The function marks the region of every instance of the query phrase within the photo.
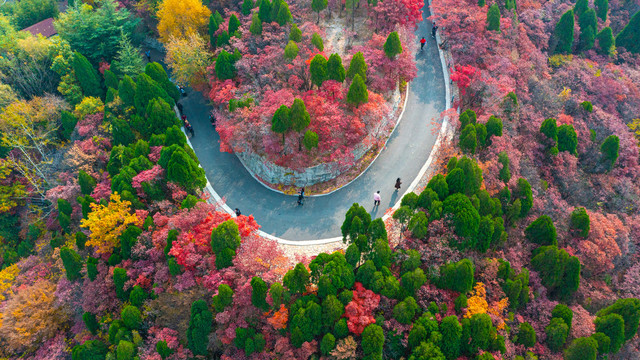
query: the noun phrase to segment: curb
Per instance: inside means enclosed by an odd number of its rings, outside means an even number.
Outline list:
[[[407,83],[407,89],[405,99],[403,104],[403,108],[393,129],[388,136],[382,148],[375,157],[364,170],[349,182],[327,193],[320,194],[310,195],[305,194],[305,197],[320,197],[324,196],[329,195],[349,185],[355,181],[365,173],[374,163],[384,150],[388,142],[392,136],[402,119],[404,113],[406,109],[406,105],[410,94],[410,84],[412,83]],[[279,190],[274,189],[268,186],[262,181],[258,178],[255,175],[245,163],[241,157],[236,155],[240,161],[243,166],[252,177],[259,183],[264,187],[274,192],[289,196],[297,197],[297,194],[287,194]]]

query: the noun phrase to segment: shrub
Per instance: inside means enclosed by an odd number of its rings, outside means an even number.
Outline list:
[[[553,221],[550,217],[546,215],[542,215],[532,222],[525,230],[525,234],[528,240],[536,244],[541,245],[557,245],[557,236],[556,229],[554,225]]]
[[[214,310],[218,313],[222,312],[225,308],[233,303],[233,291],[229,285],[225,284],[220,284],[218,287],[218,293],[212,298],[212,303]]]
[[[476,128],[474,124],[467,124],[462,130],[460,134],[460,139],[459,144],[461,149],[466,153],[475,154],[478,143],[476,131]]]
[[[466,293],[472,289],[474,282],[474,268],[472,262],[468,259],[465,258],[456,263],[450,263],[440,267],[440,276],[436,282],[436,283],[439,288],[450,289],[459,292],[463,294]]]
[[[323,41],[319,34],[314,32],[312,36],[311,42],[319,51],[323,51],[324,50]]]
[[[467,307],[467,299],[466,294],[462,293],[455,299],[454,304],[456,313],[462,313],[462,310]]]
[[[409,222],[408,227],[409,231],[411,231],[413,236],[418,239],[424,239],[428,233],[428,220],[424,212],[419,211],[412,216]]]
[[[439,197],[440,201],[444,201],[449,194],[448,184],[444,175],[438,174],[431,178],[427,184],[427,188],[432,189]],[[448,170],[452,171],[453,169]],[[456,158],[451,158],[454,159]]]
[[[577,139],[577,135],[572,125],[564,124],[558,127],[558,151],[566,151],[573,155],[577,155],[577,145],[578,141]]]
[[[558,304],[553,309],[551,314],[552,318],[560,318],[564,321],[567,326],[569,331],[571,330],[572,324],[573,312],[570,308],[563,304]]]
[[[384,343],[385,338],[383,329],[379,326],[375,324],[371,324],[366,327],[362,333],[362,348],[365,358],[371,359],[380,358],[382,357],[382,351]]]
[[[520,323],[519,331],[517,337],[517,343],[525,346],[526,347],[533,347],[536,343],[536,335],[535,331],[531,325],[527,322]]]
[[[534,250],[531,264],[534,270],[538,271],[542,280],[542,284],[548,289],[551,295],[564,299],[570,298],[574,292],[578,289],[580,281],[580,263],[578,258],[574,256],[570,256],[564,249],[559,249],[555,246],[543,246]]]
[[[132,306],[138,307],[142,306],[143,303],[147,296],[143,289],[139,285],[135,285],[130,293],[129,300]]]
[[[256,307],[263,310],[268,310],[269,306],[266,300],[266,296],[268,289],[267,284],[259,277],[253,277],[251,281],[252,290],[251,299],[252,304]]]
[[[117,356],[117,360],[133,360],[136,352],[134,344],[128,341],[124,340],[120,340],[120,342],[118,343],[116,352]]]
[[[560,318],[552,318],[550,323],[545,329],[547,337],[547,344],[552,351],[557,352],[561,350],[566,340],[568,333],[568,327],[566,323]]]

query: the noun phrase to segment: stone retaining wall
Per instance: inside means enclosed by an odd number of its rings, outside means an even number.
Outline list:
[[[357,163],[378,141],[374,135],[369,134],[355,148],[352,152],[353,158],[350,165],[343,165],[338,162],[324,163],[298,171],[277,165],[258,154],[251,152],[235,153],[243,165],[256,180],[270,184],[292,185],[298,187],[304,187],[331,180],[337,177],[347,171]],[[395,118],[402,99],[398,88],[391,99],[393,100],[391,113],[381,121],[379,128],[381,128],[390,121],[395,121],[394,128],[399,120]]]

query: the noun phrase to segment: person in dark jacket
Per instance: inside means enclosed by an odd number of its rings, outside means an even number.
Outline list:
[[[402,183],[400,178],[397,178],[395,185],[395,187],[396,191],[400,190],[401,186]]]

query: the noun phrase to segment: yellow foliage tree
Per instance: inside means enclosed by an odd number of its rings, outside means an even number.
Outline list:
[[[627,124],[630,129],[634,134],[635,137],[637,141],[637,144],[640,148],[640,118],[638,119],[633,119],[633,121],[631,123]]]
[[[484,285],[482,282],[478,282],[474,287],[473,294],[472,296],[468,298],[468,305],[466,314],[463,316],[466,318],[471,318],[475,314],[487,313],[488,305],[486,298],[486,290]]]
[[[6,300],[4,294],[12,285],[14,281],[20,270],[16,264],[14,264],[0,271],[0,302]]]
[[[115,247],[119,246],[119,237],[130,224],[142,225],[140,219],[134,214],[132,214],[130,209],[131,203],[128,201],[122,201],[119,195],[116,193],[111,194],[110,201],[107,206],[96,204],[90,204],[92,210],[89,214],[87,219],[82,219],[81,226],[87,228],[91,231],[90,239],[85,244],[90,246],[94,246],[99,254],[110,254]]]
[[[7,177],[11,174],[12,170],[9,165],[5,160],[0,160],[0,212],[7,212],[19,205],[19,203],[27,195],[23,185],[17,182],[7,183]]]
[[[28,353],[36,349],[44,342],[62,331],[68,319],[68,313],[55,304],[55,297],[56,285],[48,280],[38,280],[34,285],[22,289],[9,299],[2,311],[2,323],[0,327],[0,337],[4,340],[0,350],[0,355],[11,356],[24,352]]]
[[[167,52],[166,61],[177,83],[184,86],[190,85],[197,87],[207,82],[206,72],[206,68],[210,63],[210,59],[212,55],[208,50],[208,46],[204,39],[197,33],[192,33],[186,38],[171,36],[166,48]]]
[[[186,38],[190,35],[195,33],[206,34],[210,14],[210,10],[199,0],[165,0],[160,4],[156,15],[159,21],[157,26],[161,41],[167,45],[171,37],[182,38]]]

